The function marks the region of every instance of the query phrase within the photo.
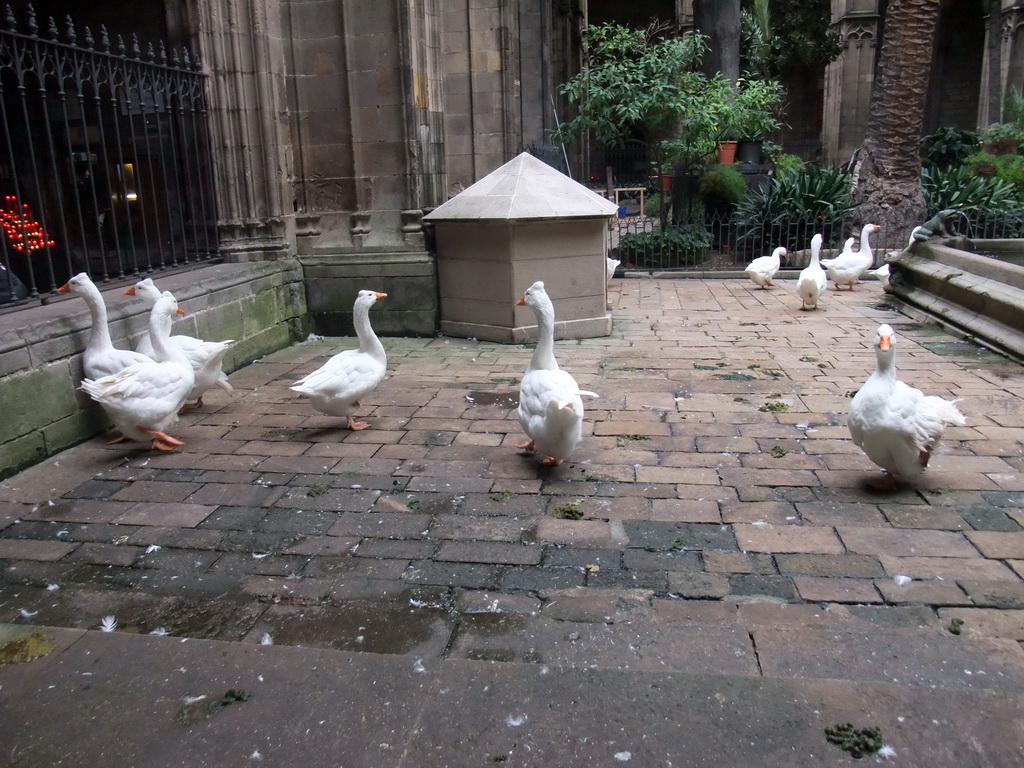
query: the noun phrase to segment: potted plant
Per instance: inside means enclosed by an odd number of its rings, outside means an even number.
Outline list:
[[[982,148],[984,152],[996,156],[1016,154],[1022,138],[1024,138],[1024,131],[1015,123],[992,123],[982,130]]]
[[[741,78],[738,82],[731,108],[731,128],[739,141],[737,152],[739,160],[746,163],[759,163],[761,155],[761,144],[770,132],[780,127],[782,123],[777,116],[777,110],[782,100],[782,86],[777,80]]]
[[[992,153],[984,151],[978,151],[968,156],[964,161],[964,166],[970,174],[976,176],[984,178],[989,178],[995,174],[997,157]]]

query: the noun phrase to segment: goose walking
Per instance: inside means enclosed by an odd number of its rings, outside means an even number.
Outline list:
[[[779,246],[774,249],[771,255],[757,257],[746,267],[745,272],[756,285],[763,289],[774,286],[773,279],[781,265],[781,257],[788,253],[785,247]]]
[[[810,263],[799,274],[797,282],[797,291],[802,301],[801,310],[817,309],[820,296],[826,291],[827,281],[827,276],[819,261],[819,257],[823,238],[820,233],[814,235],[811,242],[811,252]]]
[[[216,342],[208,341],[185,335],[175,335],[169,337],[169,342],[181,349],[195,371],[195,384],[186,399],[188,409],[202,407],[204,393],[215,386],[227,392],[234,391],[223,370],[223,363],[233,339]],[[125,294],[139,297],[152,308],[162,294],[151,278],[145,278],[126,290]],[[136,346],[137,351],[152,356],[153,346],[150,334],[147,330],[139,340]]]
[[[966,419],[954,402],[935,396],[926,396],[921,391],[898,380],[895,365],[895,334],[890,325],[881,324],[874,338],[876,369],[852,399],[848,416],[848,425],[854,443],[863,449],[870,460],[884,470],[887,486],[894,489],[896,476],[913,477],[923,473],[947,426],[964,426]]]
[[[571,374],[560,369],[554,354],[554,308],[542,281],[533,284],[517,302],[517,306],[527,305],[533,309],[538,321],[538,339],[533,355],[521,382],[518,410],[519,421],[530,441],[516,447],[539,454],[543,466],[555,466],[569,457],[582,438],[583,409],[582,396],[599,397],[596,393],[581,390]]]
[[[101,292],[86,273],[82,272],[74,276],[66,283],[57,289],[59,293],[68,293],[79,296],[85,300],[91,319],[91,329],[83,357],[83,368],[87,378],[96,379],[115,374],[131,365],[154,361],[151,357],[136,351],[115,348],[112,342],[108,322],[107,309]]]
[[[852,238],[847,240],[842,252],[834,258],[822,260],[821,264],[827,271],[833,282],[835,290],[840,290],[840,285],[846,285],[851,291],[855,290],[854,285],[866,271],[872,267],[874,259],[870,243],[870,235],[880,229],[879,225],[870,223],[862,228],[860,243],[860,248],[857,252],[852,249]]]
[[[150,315],[150,332],[156,358],[133,364],[114,374],[95,379],[87,378],[82,381],[81,388],[103,407],[122,434],[110,442],[115,443],[130,439],[142,441],[151,440],[153,449],[168,451],[184,443],[166,434],[165,430],[177,420],[178,412],[194,384],[195,376],[192,367],[182,352],[168,341],[174,314],[183,314],[173,296],[166,291],[152,308]]]
[[[369,318],[370,307],[379,299],[385,298],[387,294],[369,290],[360,290],[354,303],[353,312],[354,327],[359,341],[359,347],[336,354],[318,369],[299,380],[289,388],[308,397],[315,409],[331,416],[345,416],[347,429],[361,430],[371,426],[366,422],[355,421],[352,416],[360,405],[361,399],[376,389],[386,375],[387,361],[385,350],[372,328]]]

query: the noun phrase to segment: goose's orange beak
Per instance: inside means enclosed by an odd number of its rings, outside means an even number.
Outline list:
[[[524,306],[525,304],[525,297],[521,297],[516,301],[515,305],[518,306]]]
[[[375,292],[375,295],[377,299],[379,299],[386,298],[388,294],[380,292]]]
[[[69,283],[65,283],[65,284],[58,288],[56,292],[65,293],[70,291]]]
[[[126,290],[124,291],[124,295],[134,296],[136,293],[135,286],[131,286]]]
[[[187,313],[180,307],[178,307],[177,310],[177,314],[181,315],[185,315]]]
[[[879,348],[883,351],[888,351],[892,347],[891,337],[887,336],[881,336],[879,340]]]

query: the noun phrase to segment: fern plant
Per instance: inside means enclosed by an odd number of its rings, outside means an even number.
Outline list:
[[[737,207],[737,241],[738,245],[767,244],[783,244],[790,250],[806,249],[815,233],[824,232],[829,243],[830,237],[857,208],[850,195],[851,173],[845,169],[810,166],[803,170],[793,170],[779,174],[759,190],[752,188]]]

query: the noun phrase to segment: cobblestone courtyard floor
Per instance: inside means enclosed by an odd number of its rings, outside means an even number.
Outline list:
[[[353,340],[311,340],[257,361],[230,376],[235,393],[213,392],[171,432],[186,444],[168,455],[96,438],[0,483],[0,623],[96,630],[104,616],[116,616],[119,631],[235,641],[405,655],[421,659],[469,659],[779,678],[838,679],[980,690],[1021,688],[1024,664],[1024,368],[890,309],[877,283],[824,297],[821,311],[801,313],[791,280],[765,292],[742,280],[615,279],[610,289],[615,331],[607,338],[556,342],[559,363],[601,399],[587,401],[585,437],[569,463],[545,469],[513,446],[524,439],[515,414],[518,385],[532,349],[450,338],[384,338],[390,374],[359,413],[372,427],[353,434],[314,410],[287,386]],[[948,430],[944,449],[921,478],[888,493],[872,488],[882,475],[851,441],[845,420],[850,398],[875,367],[871,339],[882,321],[896,328],[899,378],[931,394],[960,398],[968,426]]]

